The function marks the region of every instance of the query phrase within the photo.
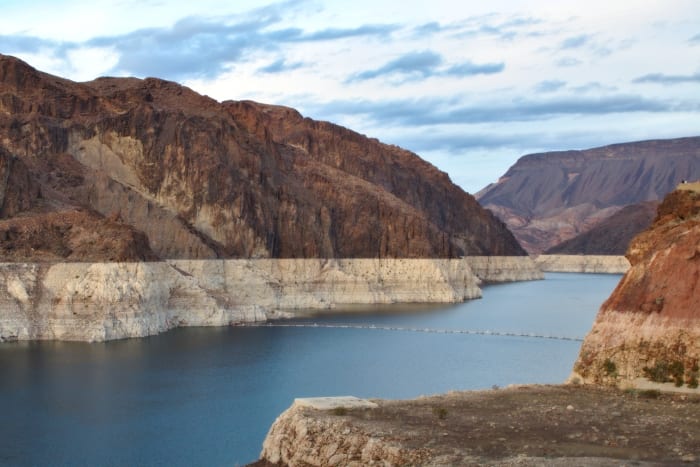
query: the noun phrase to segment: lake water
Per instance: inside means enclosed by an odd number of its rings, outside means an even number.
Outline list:
[[[431,333],[394,330],[314,327],[182,328],[157,336],[95,344],[50,342],[0,343],[0,465],[238,465],[257,459],[269,425],[297,397],[340,395],[383,398],[407,398],[455,390],[488,388],[516,383],[560,383],[569,375],[581,342],[527,337]],[[546,280],[486,286],[483,299],[450,306],[389,306],[361,308],[298,319],[295,323],[374,325],[378,327],[422,328],[544,334],[565,337],[585,337],[602,302],[611,292],[621,277],[617,275],[546,274]]]

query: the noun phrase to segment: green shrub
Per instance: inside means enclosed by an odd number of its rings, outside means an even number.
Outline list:
[[[643,398],[653,399],[657,399],[661,394],[660,390],[650,389],[648,390],[642,390],[638,392],[638,395]]]
[[[684,377],[685,369],[683,363],[680,361],[673,361],[669,366],[669,372],[674,383],[678,387],[682,386],[684,381]]]
[[[447,409],[446,409],[442,407],[434,407],[432,411],[433,411],[433,413],[438,419],[443,420],[447,417],[447,413],[448,413]]]
[[[347,415],[348,410],[346,409],[348,408],[344,407],[340,406],[342,407],[337,407],[333,408],[332,412],[334,415],[341,416]]]
[[[617,370],[616,365],[611,359],[607,358],[603,363],[603,371],[604,369],[606,375],[612,377],[617,377]]]
[[[656,382],[664,383],[668,381],[669,369],[669,364],[665,360],[657,361],[653,367],[644,367],[643,371],[646,377],[650,380]]]

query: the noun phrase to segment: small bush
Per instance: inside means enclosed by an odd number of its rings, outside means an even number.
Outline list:
[[[604,369],[606,375],[612,377],[617,377],[617,370],[616,365],[611,359],[607,358],[603,363],[603,371]]]
[[[644,367],[643,371],[646,377],[650,380],[656,382],[664,383],[668,381],[669,368],[669,364],[664,360],[660,360],[652,367]]]
[[[433,413],[438,419],[443,420],[447,417],[447,409],[446,409],[442,407],[434,407],[432,411],[433,411]]]
[[[656,399],[660,397],[661,393],[659,390],[651,389],[647,390],[642,390],[638,392],[639,396],[643,398],[652,399]]]
[[[336,407],[334,408],[333,408],[332,412],[334,415],[341,416],[347,415],[348,410],[347,409],[346,407]]]
[[[683,363],[680,361],[673,361],[669,366],[669,372],[674,383],[678,387],[682,386],[684,382],[684,377],[685,369]]]

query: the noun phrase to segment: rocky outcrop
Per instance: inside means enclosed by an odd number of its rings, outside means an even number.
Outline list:
[[[251,465],[256,467],[285,466],[478,466],[616,466],[631,463],[639,466],[690,465],[698,461],[697,440],[700,435],[700,421],[695,415],[700,397],[665,394],[643,397],[649,393],[614,390],[590,386],[533,386],[512,387],[489,391],[450,392],[446,394],[399,401],[378,400],[364,401],[346,397],[298,400],[274,422],[263,444],[261,460]]]
[[[694,388],[698,387],[700,353],[700,252],[700,190],[676,190],[666,197],[659,208],[657,217],[652,227],[633,239],[627,254],[631,267],[607,301],[602,305],[591,331],[586,337],[574,368],[574,377],[589,382],[608,384],[639,384],[640,379]]]
[[[630,264],[626,257],[622,256],[596,255],[540,255],[534,258],[535,263],[543,272],[597,273],[623,274],[629,270]]]
[[[322,404],[308,404],[297,401],[277,419],[271,428],[264,442],[261,457],[271,463],[292,466],[308,465],[313,466],[327,465],[332,466],[403,465],[422,465],[429,456],[429,450],[425,449],[405,447],[385,437],[381,437],[341,419],[333,414],[343,415],[350,409],[372,409],[378,407],[375,403],[348,397],[330,398]]]
[[[481,204],[492,211],[505,222],[522,245],[532,254],[538,254],[590,229],[626,206],[642,202],[660,200],[684,179],[693,180],[700,178],[700,137],[683,138],[626,143],[579,151],[565,151],[526,155],[520,158],[499,181],[481,190],[476,196]],[[588,249],[574,252],[589,254],[608,254],[608,245],[619,243],[615,236],[605,238]],[[626,230],[632,226],[619,226]]]
[[[221,326],[288,316],[285,311],[304,309],[327,309],[339,304],[364,304],[408,302],[458,302],[481,296],[477,278],[464,260],[416,259],[261,259],[257,260],[173,260],[165,262],[107,263],[1,263],[0,271],[0,340],[56,339],[61,340],[94,341],[151,335],[179,326]]]
[[[175,83],[157,79],[103,78],[80,84],[39,72],[18,59],[0,55],[0,193],[3,217],[17,221],[16,231],[25,232],[22,222],[32,223],[31,233],[17,235],[13,252],[21,249],[24,261],[58,257],[73,260],[140,260],[154,255],[161,259],[274,258],[454,258],[466,255],[525,255],[504,224],[448,179],[447,175],[408,151],[381,143],[331,123],[313,121],[288,108],[248,102],[218,102]],[[71,225],[78,230],[94,230],[126,243],[142,234],[142,247],[112,255],[107,247],[76,241],[80,233],[59,225],[46,215],[71,213],[85,211],[90,216],[75,216]],[[58,251],[35,240],[44,236],[66,246]],[[107,219],[113,228],[98,225],[98,218]],[[4,252],[3,260],[18,260],[17,256]]]

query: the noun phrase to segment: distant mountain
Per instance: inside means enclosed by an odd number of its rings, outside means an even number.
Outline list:
[[[218,102],[175,83],[152,78],[102,78],[82,84],[42,73],[16,58],[0,55],[0,260],[38,260],[115,261],[175,258],[295,257],[458,257],[464,255],[521,255],[526,254],[502,222],[449,180],[448,176],[414,154],[330,123],[309,120],[293,109],[250,102]]]
[[[659,201],[648,201],[642,203],[626,206],[590,229],[545,251],[545,254],[624,255],[633,237],[651,225],[656,215],[656,211]]]
[[[497,183],[491,184],[475,195],[481,204],[492,211],[506,223],[523,246],[531,253],[539,253],[590,229],[626,206],[647,201],[659,201],[684,179],[692,180],[700,179],[700,137],[683,138],[626,143],[579,151],[564,151],[527,155],[520,158]]]

